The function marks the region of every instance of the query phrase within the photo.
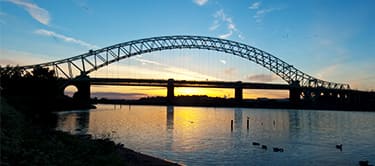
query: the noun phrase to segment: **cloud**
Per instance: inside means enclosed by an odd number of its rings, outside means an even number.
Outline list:
[[[251,4],[249,8],[249,9],[253,9],[254,10],[259,8],[261,4],[261,2],[255,2]]]
[[[256,22],[262,22],[262,21],[266,14],[270,13],[274,11],[279,10],[278,8],[270,8],[266,9],[263,9],[257,10],[255,15],[252,17],[255,18]]]
[[[254,16],[253,17],[257,23],[258,23],[262,22],[265,16],[270,13],[274,11],[281,10],[281,8],[261,8],[261,4],[263,3],[260,2],[255,2],[251,4],[249,8],[250,10],[254,10],[255,12]]]
[[[336,74],[338,73],[336,73],[338,70],[339,64],[334,64],[332,65],[331,65],[322,69],[316,74],[317,78],[325,80],[325,79],[329,80],[329,78],[330,78]]]
[[[209,0],[193,0],[193,2],[200,6],[201,6],[205,5],[208,1]]]
[[[233,18],[226,15],[228,14],[224,13],[224,10],[222,9],[215,12],[217,13],[214,14],[214,18],[217,19],[213,22],[219,23],[220,21],[226,23],[227,25],[228,30],[235,30],[236,28],[234,23],[232,19]]]
[[[277,79],[273,74],[255,74],[257,75],[252,75],[246,76],[246,78],[245,79],[252,82],[272,82]]]
[[[4,59],[0,58],[0,66],[8,66],[6,65],[14,66],[19,64],[19,62],[15,60],[9,59]]]
[[[221,59],[220,62],[224,64],[226,64],[226,61]]]
[[[88,48],[91,49],[95,49],[99,48],[98,46],[85,42],[81,40],[75,39],[76,38],[66,36],[61,34],[55,33],[55,32],[43,29],[39,29],[35,31],[34,32],[34,33],[39,35],[52,37],[65,41],[65,42],[77,44]]]
[[[115,99],[138,99],[143,97],[147,97],[148,95],[149,94],[141,93],[126,93],[110,92],[92,92],[91,96],[100,98]]]
[[[212,31],[216,30],[220,25],[219,22],[219,20],[214,20],[213,24],[210,26],[209,30]]]
[[[246,39],[245,38],[241,33],[239,35],[238,33],[238,38],[240,38],[242,40]]]
[[[41,55],[28,52],[13,50],[4,49],[0,48],[0,64],[1,66],[12,65],[10,66],[20,65],[18,66],[27,65],[36,64],[49,61],[53,59],[49,58],[46,58],[49,56],[45,55]]]
[[[165,66],[164,65],[158,62],[145,59],[144,59],[140,57],[135,57],[134,59],[140,62],[144,65],[149,64],[161,66]]]
[[[23,8],[36,20],[42,24],[47,25],[49,25],[50,19],[51,19],[48,11],[40,7],[36,4],[29,2],[26,0],[9,0],[7,1],[22,7]]]
[[[256,89],[252,89],[249,91],[244,90],[244,97],[252,99],[259,99],[263,98],[274,99],[287,99],[289,96],[289,92],[286,90],[265,90],[261,89],[261,90]]]
[[[215,20],[214,21],[212,25],[210,26],[209,30],[212,31],[213,31],[219,28],[221,24],[225,24],[226,26],[226,30],[227,32],[223,34],[219,35],[219,38],[226,39],[232,36],[234,32],[238,33],[239,35],[237,36],[241,38],[239,39],[243,39],[243,36],[242,36],[240,31],[236,28],[236,25],[233,21],[232,17],[228,16],[224,11],[223,9],[216,11],[216,13],[214,15]]]
[[[173,66],[166,65],[158,62],[141,58],[137,57],[134,57],[134,60],[141,62],[143,65],[147,65],[147,68],[153,68],[152,70],[146,69],[142,67],[142,69],[139,69],[135,70],[139,76],[143,73],[146,75],[153,75],[154,77],[159,75],[160,76],[167,76],[171,78],[179,79],[192,80],[203,80],[207,79],[212,80],[217,80],[217,78],[204,74],[196,72],[186,69]]]
[[[234,32],[230,31],[229,32],[225,34],[219,35],[219,38],[224,39],[226,39],[230,37],[230,35],[231,37],[233,33]]]
[[[235,26],[232,22],[228,24],[227,28],[230,30],[236,30],[236,27]]]
[[[232,67],[230,68],[228,68],[224,70],[224,74],[228,76],[231,76],[236,74],[236,69]]]

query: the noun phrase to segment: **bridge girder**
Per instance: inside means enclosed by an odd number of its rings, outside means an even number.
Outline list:
[[[117,61],[141,54],[164,50],[177,49],[201,49],[217,51],[235,55],[253,62],[264,67],[277,75],[289,84],[298,81],[300,87],[326,88],[331,89],[350,89],[349,84],[345,84],[326,81],[313,77],[303,72],[291,65],[267,52],[251,46],[230,40],[201,36],[162,36],[130,41],[95,50],[90,50],[89,52],[76,56],[56,61],[34,65],[22,66],[19,68],[27,69],[31,69],[37,66],[52,68],[58,73],[60,72],[65,77],[69,79],[73,79],[78,76],[82,75],[86,75],[101,68]],[[72,71],[78,71],[79,74],[75,75]]]

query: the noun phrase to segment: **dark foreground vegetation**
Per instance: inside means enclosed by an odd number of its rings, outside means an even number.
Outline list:
[[[62,165],[75,165],[79,166],[104,165],[178,165],[173,163],[135,152],[126,148],[121,144],[116,144],[112,141],[108,139],[91,139],[90,135],[77,136],[54,130],[56,123],[56,117],[50,114],[51,110],[56,110],[84,107],[81,103],[75,101],[58,94],[51,85],[55,85],[59,80],[54,75],[53,71],[42,68],[37,68],[30,72],[9,67],[4,68],[0,67],[0,89],[1,133],[0,138],[1,158],[0,165],[8,166],[19,165],[35,166]]]
[[[62,132],[53,130],[48,124],[39,122],[47,117],[35,117],[31,118],[8,104],[4,98],[1,98],[1,165],[28,165],[26,166],[41,165],[45,166],[52,165],[69,165],[86,166],[96,165],[100,166],[105,165],[178,165],[173,163],[135,152],[129,149],[124,148],[122,144],[116,144],[108,139],[91,139],[90,136],[75,136]]]
[[[9,67],[11,66],[1,67],[0,65],[0,77],[1,79],[0,84],[1,96],[5,97],[11,105],[15,105],[20,106],[21,102],[28,110],[40,113],[44,111],[49,112],[52,110],[64,110],[86,108],[93,108],[90,104],[75,99],[80,97],[77,95],[72,98],[65,96],[63,87],[67,80],[60,78],[56,77],[54,70],[49,70],[48,68],[36,67],[30,71],[25,70],[17,67]]]

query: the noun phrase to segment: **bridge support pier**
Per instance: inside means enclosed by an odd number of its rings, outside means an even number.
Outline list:
[[[168,79],[167,90],[167,104],[169,105],[173,105],[174,103],[174,80],[172,79]]]
[[[243,99],[243,88],[242,83],[243,82],[239,81],[236,83],[235,92],[235,99],[237,102],[241,102]]]
[[[77,86],[75,87],[79,90],[74,94],[73,99],[81,103],[84,103],[89,104],[90,100],[90,92],[91,94],[90,85],[91,87],[90,78],[87,76],[83,76],[82,78],[74,82],[72,82],[72,85]]]
[[[302,92],[301,92],[299,84],[299,81],[293,81],[289,90],[289,100],[294,103],[300,101],[300,97]]]
[[[298,102],[300,100],[300,96],[301,94],[300,90],[299,90],[295,88],[291,88],[289,92],[289,100],[292,102]]]

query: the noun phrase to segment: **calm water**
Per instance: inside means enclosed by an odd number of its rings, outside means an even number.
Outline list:
[[[118,143],[122,143],[127,147],[148,154],[188,165],[357,165],[359,160],[369,160],[371,164],[375,164],[375,113],[369,112],[350,112],[268,109],[231,108],[181,107],[151,106],[105,105],[97,105],[97,109],[58,113],[58,130],[68,131],[74,134],[90,134],[98,138],[105,137],[110,138]],[[251,144],[254,141],[269,146],[267,151]],[[281,153],[272,151],[272,147],[282,147],[285,151]],[[336,149],[335,144],[343,144],[343,151]],[[249,117],[250,126],[247,130],[247,117]],[[231,120],[234,120],[233,131],[231,131]]]

